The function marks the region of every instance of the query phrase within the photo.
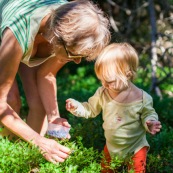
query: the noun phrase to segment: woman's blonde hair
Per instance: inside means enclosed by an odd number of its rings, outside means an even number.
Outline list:
[[[104,83],[108,83],[112,81],[116,81],[117,82],[122,81],[126,87],[127,85],[128,87],[128,80],[133,80],[138,66],[138,56],[136,51],[130,44],[126,43],[113,43],[109,45],[104,49],[103,50],[97,59],[95,65],[95,71],[98,78],[99,79]],[[116,85],[119,86],[119,84]]]
[[[57,38],[57,45],[62,39],[66,45],[66,46],[73,47],[75,51],[79,53],[80,54],[85,54],[88,56],[88,60],[92,60],[96,58],[104,47],[109,43],[110,39],[109,22],[108,18],[104,15],[103,11],[99,8],[94,3],[87,0],[78,0],[74,1],[68,2],[66,4],[62,5],[52,13],[50,21],[50,28]]]

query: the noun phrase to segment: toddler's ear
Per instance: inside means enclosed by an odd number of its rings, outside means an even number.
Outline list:
[[[127,78],[130,79],[133,77],[133,73],[130,71],[129,70],[126,74]]]

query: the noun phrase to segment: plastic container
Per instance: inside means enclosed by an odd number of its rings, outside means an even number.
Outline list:
[[[62,125],[49,123],[48,126],[47,134],[54,137],[59,138],[67,138],[68,135],[70,130],[70,127],[66,127]]]

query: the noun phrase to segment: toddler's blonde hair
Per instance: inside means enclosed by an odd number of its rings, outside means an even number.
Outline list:
[[[95,65],[95,71],[98,78],[99,79],[103,82],[101,83],[108,83],[114,81],[116,81],[116,86],[119,86],[118,82],[121,81],[123,82],[125,86],[128,86],[128,80],[133,80],[135,76],[136,70],[137,72],[138,62],[138,56],[136,51],[130,44],[126,43],[113,43],[109,45],[104,49],[103,50],[97,59]]]

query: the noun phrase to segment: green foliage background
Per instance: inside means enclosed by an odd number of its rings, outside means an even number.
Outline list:
[[[68,98],[74,98],[82,102],[87,100],[101,84],[96,77],[94,71],[94,62],[88,62],[84,61],[79,65],[69,63],[61,69],[57,76],[58,96],[58,100],[61,116],[68,120],[72,127],[70,131],[71,137],[70,141],[57,141],[71,148],[75,152],[63,163],[59,163],[55,165],[46,161],[39,152],[38,149],[22,141],[9,141],[8,138],[0,138],[0,173],[33,173],[37,172],[44,173],[100,173],[100,162],[102,158],[102,152],[105,142],[102,126],[102,118],[101,114],[97,117],[93,119],[85,119],[75,117],[65,110],[65,100]],[[112,38],[112,42],[127,41],[131,43],[137,50],[139,54],[140,63],[136,78],[134,82],[137,86],[148,92],[153,96],[155,109],[158,114],[163,127],[160,133],[154,136],[147,134],[147,138],[151,146],[148,154],[147,163],[147,173],[172,173],[173,167],[173,113],[173,97],[172,77],[171,75],[165,78],[165,72],[173,72],[172,66],[168,66],[163,63],[159,63],[162,65],[157,69],[157,76],[159,79],[164,78],[166,79],[158,85],[162,92],[163,98],[161,99],[152,92],[150,92],[150,89],[152,81],[152,70],[150,52],[150,44],[151,40],[148,7],[143,9],[142,13],[137,13],[136,9],[141,2],[144,3],[149,1],[144,0],[140,1],[123,1],[117,0],[116,3],[120,6],[118,13],[116,7],[113,12],[114,18],[118,24],[119,29],[119,33],[116,33],[111,27]],[[156,5],[156,18],[158,26],[158,31],[164,34],[169,31],[171,34],[172,21],[168,24],[169,15],[172,8],[173,2],[172,0],[166,1],[154,1]],[[17,75],[17,78],[20,90],[22,103],[21,116],[24,120],[26,118],[28,111],[28,107],[19,77]],[[115,159],[113,166],[119,173],[127,172],[126,167],[120,167],[118,166],[121,161]],[[100,6],[106,9],[105,11],[109,10],[105,4],[107,1],[99,1]],[[130,9],[132,16],[126,13],[126,9]],[[172,42],[173,38],[168,41]],[[172,55],[170,61],[172,63]],[[158,17],[163,16],[163,18]],[[165,23],[164,16],[166,20]]]

